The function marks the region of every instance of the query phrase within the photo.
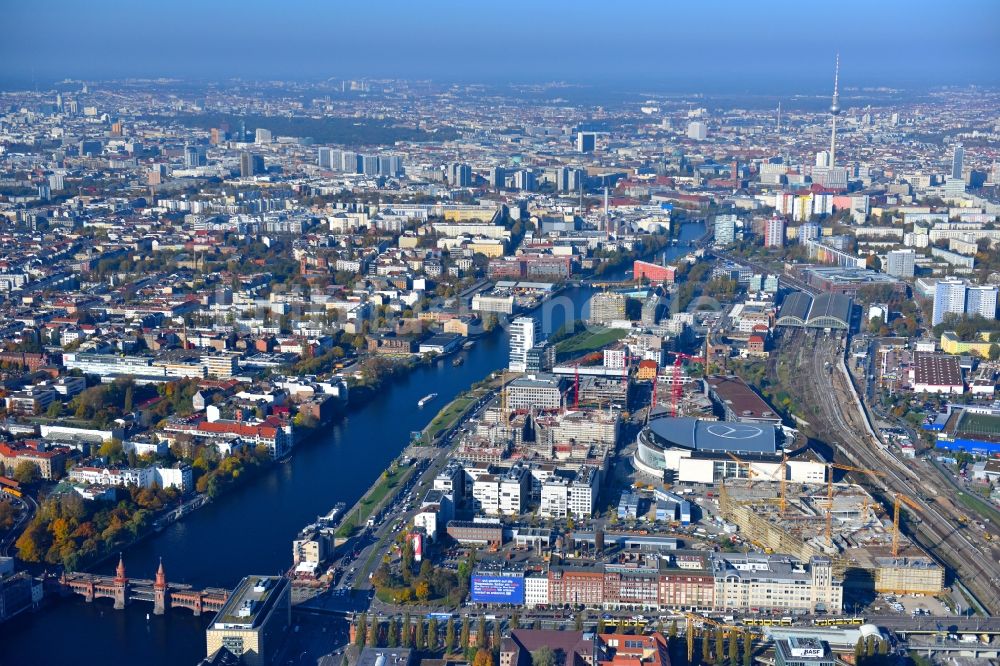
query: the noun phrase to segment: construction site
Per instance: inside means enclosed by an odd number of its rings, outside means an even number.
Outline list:
[[[862,592],[935,595],[944,588],[944,569],[899,531],[899,521],[903,511],[909,508],[908,499],[901,495],[896,498],[891,516],[862,486],[850,483],[799,484],[763,481],[752,484],[732,481],[722,485],[719,494],[719,506],[723,518],[737,525],[743,537],[764,551],[786,553],[805,560],[816,555],[832,557],[836,573],[844,577],[846,587]]]

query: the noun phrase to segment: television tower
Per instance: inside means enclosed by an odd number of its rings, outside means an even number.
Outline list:
[[[839,52],[836,57],[834,90],[830,110],[832,121],[831,139],[830,143],[829,164],[831,168],[835,166],[835,152],[837,121],[837,117],[841,110],[839,103]]]

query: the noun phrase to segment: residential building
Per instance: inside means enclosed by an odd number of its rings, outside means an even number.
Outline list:
[[[941,323],[950,314],[961,316],[965,313],[965,302],[967,285],[965,281],[958,279],[942,279],[936,283],[934,292],[932,316],[932,326]]]
[[[589,302],[590,308],[590,315],[589,319],[591,323],[600,324],[608,324],[615,321],[620,321],[626,319],[626,298],[624,294],[607,291],[593,294]]]
[[[834,579],[832,563],[828,558],[814,557],[806,564],[785,555],[721,554],[713,555],[712,561],[716,587],[715,596],[715,609],[746,612],[753,608],[764,610],[819,612],[837,615],[843,611],[843,582]]]
[[[530,317],[516,317],[510,325],[510,348],[508,369],[513,372],[525,372],[527,368],[527,358],[529,350],[542,340],[537,321]]]
[[[485,474],[478,477],[473,483],[473,489],[472,496],[474,509],[477,513],[494,516],[500,515],[500,477],[494,474]]]
[[[705,140],[707,137],[707,126],[704,122],[698,121],[693,121],[688,124],[687,131],[687,138],[699,141]]]
[[[785,238],[785,219],[774,216],[765,221],[764,247],[773,248],[780,248],[784,246]]]
[[[906,278],[914,278],[916,252],[911,249],[901,249],[888,252],[885,270],[886,273],[895,277]]]
[[[520,464],[514,466],[501,477],[499,488],[498,510],[500,514],[518,516],[525,508],[530,498],[531,484],[531,474],[525,465]]]

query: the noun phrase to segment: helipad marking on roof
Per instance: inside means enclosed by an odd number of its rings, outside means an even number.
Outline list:
[[[744,439],[751,439],[759,436],[763,434],[763,430],[759,427],[747,424],[733,423],[716,423],[706,427],[706,431],[711,434],[720,438],[737,440]]]

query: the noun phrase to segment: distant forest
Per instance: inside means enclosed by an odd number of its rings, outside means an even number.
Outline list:
[[[147,119],[166,124],[177,122],[189,127],[209,129],[227,125],[230,133],[237,131],[243,121],[249,135],[258,128],[269,129],[275,137],[286,136],[309,138],[320,144],[339,144],[356,146],[367,145],[390,145],[398,141],[423,142],[451,140],[458,137],[457,131],[451,128],[442,128],[430,131],[408,127],[395,126],[392,121],[386,121],[362,118],[328,117],[323,118],[249,115],[244,116],[216,113],[184,114],[174,116],[148,116]]]

